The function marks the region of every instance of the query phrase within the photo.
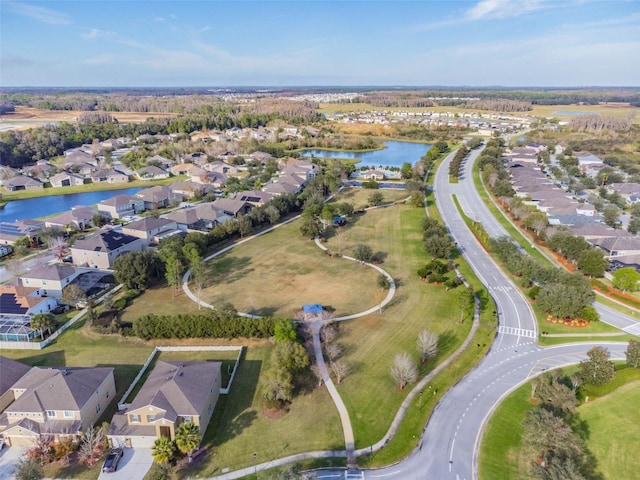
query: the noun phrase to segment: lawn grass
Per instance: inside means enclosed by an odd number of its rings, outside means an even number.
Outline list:
[[[640,431],[638,427],[640,423],[640,379],[625,384],[610,394],[597,400],[580,406],[578,410],[581,420],[587,422],[589,435],[586,441],[587,447],[597,460],[597,470],[607,479],[626,479],[637,478],[640,467],[640,457],[637,450],[640,443]]]
[[[141,316],[153,313],[160,315],[172,315],[193,313],[197,313],[198,309],[197,304],[184,294],[181,288],[177,291],[163,283],[147,289],[144,293],[132,300],[131,304],[126,307],[122,312],[121,317],[122,322],[127,323],[131,323]]]
[[[489,480],[493,479],[516,480],[523,478],[527,469],[526,460],[521,455],[522,436],[523,430],[522,423],[527,412],[537,407],[530,402],[531,392],[530,384],[525,384],[514,391],[500,404],[491,417],[486,427],[481,441],[478,465],[479,480]]]
[[[229,395],[221,395],[202,443],[208,450],[204,462],[180,472],[182,478],[204,477],[222,473],[221,469],[228,468],[234,470],[301,452],[330,449],[344,449],[344,442],[339,417],[326,389],[315,389],[315,380],[308,378],[298,387],[299,391],[285,416],[278,419],[270,419],[263,413],[262,406],[261,383],[264,379],[264,372],[269,368],[272,346],[267,340],[247,349]],[[336,459],[337,465],[344,465],[344,460]]]
[[[420,281],[415,272],[420,265],[429,261],[422,247],[421,221],[425,210],[403,205],[370,211],[358,221],[357,226],[350,233],[348,240],[351,244],[363,242],[369,244],[374,251],[384,252],[385,256],[383,267],[394,279],[398,287],[395,298],[381,315],[377,313],[351,322],[341,324],[339,342],[345,349],[344,357],[354,371],[338,388],[350,413],[357,447],[367,446],[379,440],[388,428],[397,408],[406,396],[406,392],[397,392],[389,373],[395,354],[406,351],[417,359],[416,338],[420,329],[428,328],[441,336],[439,356],[435,361],[421,367],[421,376],[429,372],[437,363],[452,353],[461,343],[467,335],[471,325],[469,321],[461,325],[457,323],[460,313],[456,305],[457,292],[453,290],[446,292],[443,287],[428,285]],[[333,239],[328,239],[326,246],[333,249]]]
[[[333,309],[338,316],[352,314],[366,310],[376,304],[375,293],[377,289],[376,282],[379,273],[356,262],[325,255],[314,242],[302,236],[299,230],[299,222],[294,222],[270,232],[251,242],[247,242],[208,262],[205,267],[205,280],[200,299],[214,305],[229,301],[240,311],[260,315],[271,315],[293,318],[303,304],[318,303]],[[360,222],[362,217],[349,220],[344,236],[347,240],[354,228],[354,222]],[[353,251],[345,239],[345,246],[342,250],[343,254],[350,255]]]
[[[405,190],[401,189],[377,189],[355,188],[344,188],[333,202],[347,202],[353,204],[355,211],[369,207],[370,203],[368,199],[374,192],[380,192],[383,196],[383,204],[401,201],[409,197],[409,193]]]

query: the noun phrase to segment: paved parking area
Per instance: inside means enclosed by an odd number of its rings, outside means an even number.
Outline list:
[[[153,461],[151,453],[151,449],[137,448],[124,448],[123,456],[118,464],[117,471],[112,473],[100,473],[98,480],[142,480],[151,466]]]
[[[15,465],[26,449],[26,447],[9,447],[5,446],[0,452],[0,480],[14,480],[14,473]]]

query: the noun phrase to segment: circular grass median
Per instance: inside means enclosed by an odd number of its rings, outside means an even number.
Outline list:
[[[258,315],[272,315],[293,318],[303,304],[318,303],[334,311],[337,316],[349,315],[366,310],[378,302],[376,295],[378,288],[376,282],[379,273],[370,268],[342,258],[329,256],[319,249],[314,242],[301,236],[298,221],[261,236],[259,240],[247,242],[207,262],[205,266],[205,279],[201,296],[202,300],[213,305],[229,301],[238,311]],[[350,253],[345,249],[344,254]]]

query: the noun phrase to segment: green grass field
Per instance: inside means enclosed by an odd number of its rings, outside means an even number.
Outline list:
[[[350,413],[358,448],[369,445],[379,440],[387,429],[406,393],[397,391],[388,371],[396,354],[405,351],[410,353],[417,361],[416,337],[420,329],[428,328],[441,336],[440,352],[437,361],[451,354],[467,335],[471,326],[469,322],[461,325],[457,323],[460,313],[456,306],[457,291],[446,292],[444,288],[425,284],[419,280],[415,272],[420,265],[429,261],[422,248],[421,220],[424,216],[424,210],[402,205],[367,212],[349,234],[349,243],[366,242],[375,250],[386,253],[383,268],[392,275],[398,286],[396,297],[381,315],[376,314],[341,325],[339,341],[345,348],[345,360],[352,366],[353,372],[339,389]],[[421,367],[421,373],[426,374],[436,363],[432,362]],[[333,240],[329,239],[326,244],[330,248],[334,248]]]
[[[523,428],[522,423],[526,413],[536,407],[530,402],[531,388],[529,384],[525,384],[517,389],[503,401],[493,414],[487,425],[481,442],[478,467],[479,479],[484,480],[500,479],[509,480],[517,480],[524,477],[524,473],[527,469],[526,459],[522,458],[520,452]]]
[[[589,435],[586,441],[587,446],[597,461],[597,470],[602,473],[604,479],[628,479],[637,478],[640,467],[640,457],[637,453],[640,439],[640,380],[636,380],[622,386],[613,393],[597,400],[583,405],[578,409],[581,419],[587,423]]]

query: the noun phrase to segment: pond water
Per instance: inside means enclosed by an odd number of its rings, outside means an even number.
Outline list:
[[[359,159],[360,161],[356,166],[381,167],[400,167],[406,162],[414,165],[433,146],[429,144],[393,141],[386,141],[384,149],[375,151],[361,152],[336,151],[320,149],[306,149],[299,152],[306,157],[331,158],[336,158]]]
[[[119,195],[132,195],[142,189],[138,187],[134,188],[58,195],[11,201],[0,212],[0,221],[7,222],[12,222],[28,218],[33,219],[59,214],[69,210],[73,207],[79,205],[91,206],[103,200]]]

